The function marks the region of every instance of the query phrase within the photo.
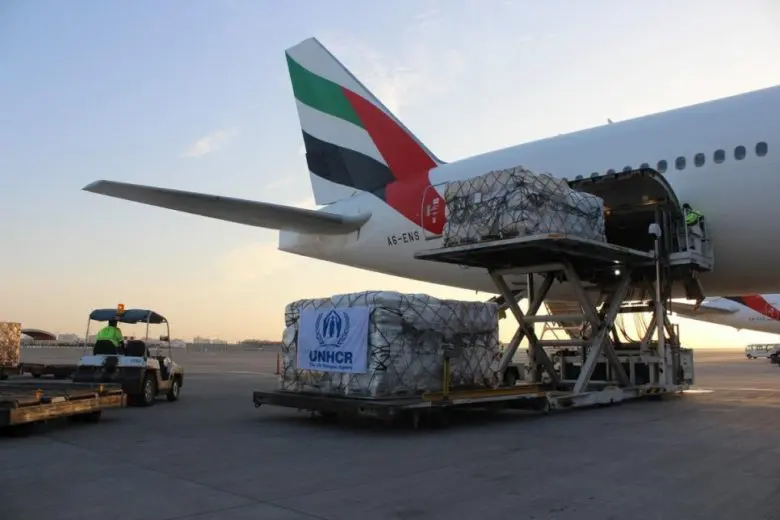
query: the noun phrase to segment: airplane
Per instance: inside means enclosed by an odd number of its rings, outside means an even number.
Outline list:
[[[423,213],[422,207],[442,207],[445,182],[468,179],[496,170],[518,166],[568,179],[600,175],[640,167],[653,167],[665,177],[681,202],[688,202],[706,215],[717,267],[699,278],[708,296],[780,292],[780,277],[776,277],[780,248],[773,239],[780,214],[775,195],[780,192],[780,156],[769,145],[780,145],[780,86],[773,87],[516,145],[450,162],[439,159],[315,38],[309,38],[286,50],[286,58],[302,134],[315,203],[322,208],[311,210],[270,203],[99,179],[84,187],[85,191],[242,224],[280,230],[278,249],[285,252],[384,274],[492,294],[498,293],[486,270],[418,260],[414,255],[418,251],[442,247],[443,219]],[[557,284],[549,294],[549,299],[573,300],[568,284]]]
[[[739,330],[744,329],[775,334],[780,334],[780,294],[752,295],[707,298],[699,305],[673,300],[669,309],[674,313],[684,317],[710,323],[730,326]]]

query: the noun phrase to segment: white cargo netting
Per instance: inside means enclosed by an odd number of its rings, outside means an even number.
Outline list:
[[[593,240],[605,241],[604,202],[600,197],[573,190],[566,181],[547,174],[536,174],[522,167],[494,171],[468,180],[447,183],[445,197],[447,219],[443,233],[444,247],[487,240],[554,233],[560,233]]]
[[[14,322],[0,322],[0,367],[13,367],[18,366],[20,354],[21,332],[21,324]]]
[[[378,291],[369,291],[316,299],[305,299],[288,304],[285,311],[286,328],[283,337],[283,355],[280,371],[279,385],[282,390],[344,396],[373,398],[410,395],[441,390],[444,364],[444,344],[451,344],[456,351],[451,362],[451,388],[483,388],[493,386],[499,359],[498,326],[498,307],[495,303],[469,302],[437,299],[428,295]],[[308,366],[325,367],[321,369],[304,369]],[[365,327],[359,322],[365,316]]]

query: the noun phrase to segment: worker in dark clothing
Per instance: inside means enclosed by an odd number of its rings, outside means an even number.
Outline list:
[[[107,326],[106,326],[99,331],[96,336],[96,341],[105,340],[110,341],[118,348],[120,347],[123,341],[123,335],[121,331],[117,326],[117,319],[110,319]]]

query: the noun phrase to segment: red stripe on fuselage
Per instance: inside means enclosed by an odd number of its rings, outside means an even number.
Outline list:
[[[387,164],[396,181],[385,187],[385,201],[392,207],[412,222],[433,234],[441,234],[444,226],[444,200],[430,184],[429,173],[436,163],[411,135],[380,109],[352,91],[343,88],[342,90],[357,114],[364,128],[368,133]]]
[[[766,300],[762,295],[748,295],[740,298],[744,304],[751,309],[773,320],[780,320],[780,311],[768,302]]]

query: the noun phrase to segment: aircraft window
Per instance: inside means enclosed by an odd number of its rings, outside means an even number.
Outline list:
[[[744,159],[746,155],[746,151],[745,147],[740,145],[736,147],[734,151],[734,155],[737,160],[741,160]]]
[[[640,164],[640,169],[648,169],[650,168],[649,163],[645,163],[647,162]]]
[[[668,165],[666,160],[659,160],[657,164],[657,168],[656,168],[658,172],[663,173],[667,170]]]
[[[697,153],[694,158],[694,162],[696,167],[700,167],[704,165],[705,161],[705,155],[702,153]]]
[[[725,158],[725,152],[723,149],[719,149],[714,152],[714,162],[716,163],[720,163],[724,162]]]
[[[686,161],[685,157],[681,156],[675,160],[675,166],[677,170],[682,170],[684,169],[686,165]]]
[[[766,155],[768,151],[768,146],[766,142],[760,142],[756,144],[755,150],[756,154],[760,157],[762,157]]]

